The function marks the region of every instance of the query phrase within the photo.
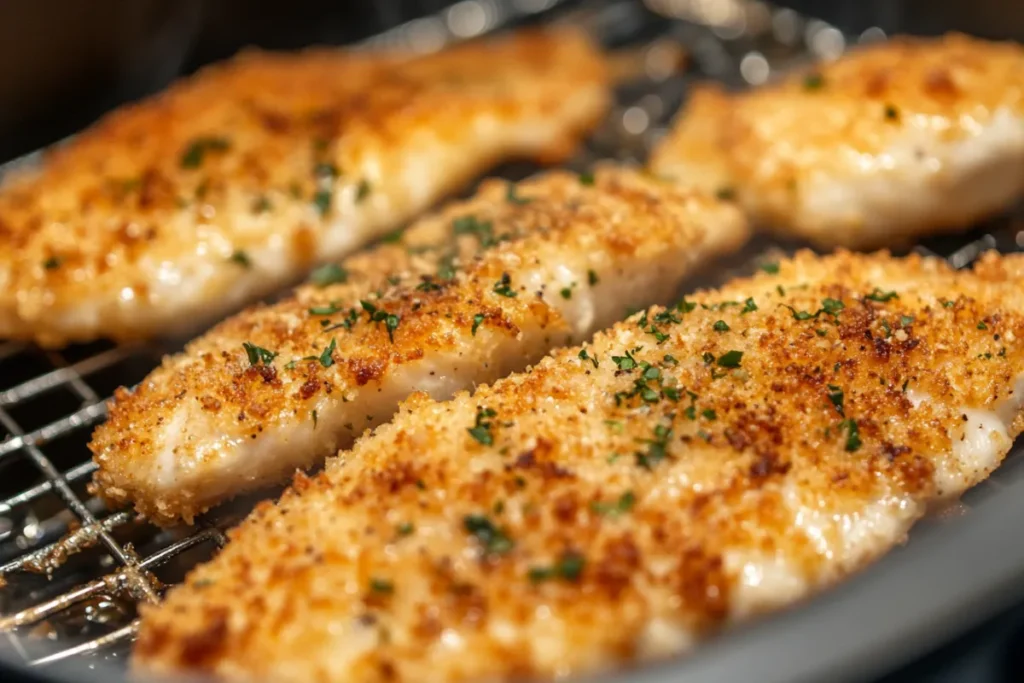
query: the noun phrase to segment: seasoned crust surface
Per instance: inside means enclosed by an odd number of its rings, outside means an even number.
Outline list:
[[[33,339],[49,346],[106,336],[124,340],[186,330],[300,277],[313,263],[335,259],[395,227],[502,159],[520,156],[554,160],[570,153],[576,140],[599,119],[608,102],[606,65],[601,54],[577,31],[526,31],[505,39],[470,44],[427,56],[314,49],[294,54],[247,52],[172,86],[167,92],[116,111],[47,156],[39,170],[14,175],[0,187],[0,286],[0,336]]]
[[[688,192],[633,170],[607,166],[588,176],[556,171],[516,184],[489,180],[472,199],[454,204],[421,221],[389,243],[344,261],[334,275],[346,281],[322,287],[307,284],[282,303],[253,307],[218,326],[166,361],[132,392],[120,390],[90,446],[97,462],[96,489],[111,505],[130,504],[160,524],[186,519],[237,493],[284,480],[347,445],[366,428],[392,417],[399,401],[418,389],[443,396],[525,367],[559,344],[578,342],[637,307],[674,296],[676,284],[703,261],[736,248],[745,240],[748,230],[737,209],[705,195]],[[277,354],[271,362],[252,361],[247,345]]]
[[[158,606],[145,608],[134,660],[138,669],[155,672],[205,672],[228,678],[267,677],[284,681],[422,681],[505,680],[578,674],[678,653],[728,623],[799,599],[855,571],[899,542],[930,501],[955,495],[996,468],[1022,426],[1020,369],[1024,360],[1024,257],[987,255],[972,272],[954,272],[939,260],[842,253],[824,259],[805,252],[768,273],[695,296],[671,311],[655,308],[597,335],[592,344],[556,352],[529,370],[443,403],[414,396],[396,419],[333,460],[315,479],[299,476],[278,504],[264,503],[232,535],[221,555],[195,571]]]
[[[897,38],[879,45],[859,48],[836,61],[788,76],[779,83],[732,96],[713,84],[696,89],[672,132],[653,157],[652,169],[687,183],[735,195],[756,222],[784,234],[806,238],[822,246],[878,247],[895,245],[932,232],[961,228],[1010,206],[1024,191],[1024,87],[1019,76],[1024,69],[1024,48],[1016,44],[988,42],[953,34],[937,39]]]

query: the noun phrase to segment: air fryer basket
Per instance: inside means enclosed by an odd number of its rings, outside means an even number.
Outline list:
[[[129,512],[110,512],[84,490],[94,468],[85,447],[92,429],[106,414],[105,401],[117,385],[137,383],[174,346],[118,347],[100,343],[49,352],[18,343],[0,343],[0,679],[6,669],[46,680],[122,681],[138,603],[155,600],[166,585],[179,581],[190,566],[210,556],[225,539],[222,531],[246,511],[243,504],[204,518],[197,528],[159,531]],[[862,680],[943,641],[1024,595],[1024,550],[1019,525],[1024,518],[1024,457],[1019,443],[1005,465],[987,482],[967,494],[961,504],[916,526],[909,543],[839,588],[781,614],[739,628],[707,644],[690,657],[610,676],[607,680],[652,682]],[[877,26],[851,36],[820,20],[754,0],[591,0],[568,7],[563,0],[463,0],[442,12],[399,24],[367,41],[367,45],[404,44],[426,50],[529,20],[581,22],[610,46],[625,49],[644,74],[620,88],[613,113],[571,165],[581,170],[600,157],[640,161],[661,136],[695,78],[713,78],[734,86],[760,84],[811,58],[834,58],[853,43],[886,38]],[[1024,244],[1024,214],[1017,212],[962,235],[928,240],[915,250],[945,258],[957,268],[970,264],[983,249],[1014,251]],[[790,251],[795,247],[758,238],[736,257],[692,286],[716,283],[746,271],[767,251]],[[501,172],[516,179],[535,170],[528,166],[513,165]],[[686,50],[690,68],[679,71],[679,45]],[[382,16],[399,17],[404,3],[396,1]],[[35,163],[32,156],[12,163]]]

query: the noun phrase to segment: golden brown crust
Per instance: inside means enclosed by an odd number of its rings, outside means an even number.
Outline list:
[[[312,479],[300,475],[278,504],[264,503],[236,530],[220,556],[198,569],[159,606],[145,608],[134,663],[153,672],[206,672],[229,678],[263,675],[286,681],[462,681],[577,674],[679,652],[724,624],[803,597],[863,566],[899,541],[930,500],[955,493],[987,476],[1022,427],[1018,379],[1024,358],[1024,298],[1019,291],[1024,258],[987,255],[974,272],[955,272],[939,260],[842,253],[824,259],[805,252],[769,273],[696,295],[674,310],[652,309],[597,335],[592,344],[556,352],[533,368],[443,403],[415,396],[396,419],[329,463],[324,473]],[[969,411],[1011,405],[1002,439],[985,463],[972,463],[962,450]]]
[[[102,336],[123,340],[163,333],[185,319],[228,309],[296,278],[314,262],[333,259],[398,225],[497,161],[512,156],[560,159],[601,115],[608,101],[606,65],[594,46],[576,31],[525,31],[507,39],[469,44],[424,57],[319,49],[293,54],[248,52],[172,86],[167,92],[117,111],[48,155],[40,170],[7,179],[0,193],[0,285],[0,335],[36,340],[49,346]]]
[[[421,221],[390,243],[350,258],[341,265],[347,282],[325,286],[306,285],[292,298],[270,306],[256,306],[224,322],[165,362],[132,392],[118,391],[107,422],[97,429],[90,447],[100,468],[95,477],[96,491],[114,505],[130,504],[159,523],[187,520],[226,497],[283,479],[347,444],[365,428],[391,416],[396,405],[371,407],[365,394],[402,384],[403,371],[424,361],[457,353],[464,365],[495,363],[521,369],[528,361],[494,359],[491,350],[508,341],[515,355],[527,359],[535,346],[524,339],[539,327],[546,340],[538,349],[541,354],[568,340],[581,339],[611,321],[589,320],[583,330],[565,322],[557,306],[591,295],[601,275],[610,280],[626,265],[654,268],[670,254],[687,254],[671,264],[671,278],[682,278],[697,261],[734,249],[746,238],[746,227],[736,210],[707,196],[691,193],[627,168],[601,167],[589,178],[556,171],[516,184],[491,179],[471,200],[456,203]],[[253,458],[214,498],[201,492],[212,485],[201,476],[229,478],[216,469],[241,448],[275,441],[296,442],[278,433],[309,423],[318,408],[325,453],[285,453],[267,463]],[[357,415],[336,426],[330,422],[323,401],[355,401]],[[577,269],[574,261],[584,262],[581,279],[559,296],[558,272]],[[251,363],[246,344],[277,354],[273,363]],[[644,304],[656,299],[652,293],[639,293]],[[513,296],[499,292],[504,277]],[[479,370],[473,377],[500,377]],[[181,476],[166,475],[172,466]],[[303,446],[277,446],[290,451]]]
[[[959,228],[1011,204],[1024,190],[1024,90],[1019,75],[1024,69],[1024,48],[1014,43],[992,43],[952,33],[939,39],[899,38],[878,45],[858,48],[836,61],[790,75],[777,84],[730,96],[713,84],[697,88],[670,135],[651,158],[654,171],[714,191],[718,189],[736,197],[756,222],[785,234],[804,237],[824,246],[884,246],[938,230]],[[988,185],[1006,183],[1006,189],[987,197]],[[990,168],[994,178],[983,179]]]

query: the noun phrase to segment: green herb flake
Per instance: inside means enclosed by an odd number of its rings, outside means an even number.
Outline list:
[[[270,365],[278,354],[256,345],[244,341],[242,345],[245,350],[251,366],[256,366],[260,364]]]
[[[704,409],[701,414],[706,420],[713,421],[717,419],[717,415],[715,410],[708,408],[710,409]]]
[[[951,308],[955,306],[955,301],[948,300],[944,300],[943,299],[942,304],[944,308]]]
[[[532,200],[529,198],[524,198],[517,195],[517,188],[515,184],[510,182],[507,186],[506,198],[509,203],[517,205],[522,205],[529,204]]]
[[[979,321],[977,325],[977,329],[982,330],[987,330],[988,328],[987,324],[983,321]]]
[[[269,211],[272,207],[270,200],[264,195],[260,195],[252,202],[252,213],[259,214]]]
[[[334,364],[333,353],[336,349],[336,339],[332,338],[331,342],[324,350],[318,358],[321,365],[325,368],[329,368]]]
[[[886,104],[884,111],[884,115],[887,120],[892,121],[898,121],[900,117],[898,109],[894,105],[890,104]]]
[[[54,270],[60,267],[63,261],[60,257],[53,256],[46,259],[43,263],[43,268],[46,270]]]
[[[847,452],[856,452],[862,445],[856,420],[852,419],[848,419],[840,422],[840,428],[846,430],[846,439],[844,447]]]
[[[578,354],[578,358],[585,362],[589,361],[593,364],[594,368],[598,368],[599,364],[598,360],[596,356],[590,356],[586,349],[582,349]]]
[[[571,299],[572,295],[572,291],[571,287],[565,287],[560,290],[560,294],[562,298],[567,300]]]
[[[841,416],[845,416],[844,409],[844,391],[838,386],[829,384],[827,387],[829,400]]]
[[[183,168],[190,169],[195,169],[201,166],[207,152],[220,152],[225,151],[230,148],[230,141],[222,137],[202,137],[194,140],[190,143],[181,156],[180,163]]]
[[[673,429],[664,425],[660,424],[655,426],[654,431],[654,438],[650,439],[643,439],[637,440],[648,445],[646,450],[636,453],[637,464],[646,469],[652,469],[667,457],[667,446],[673,434]]]
[[[473,320],[471,331],[472,336],[475,336],[479,327],[484,321],[486,319],[485,315],[479,313],[474,315]]]
[[[586,186],[593,186],[595,183],[595,175],[591,172],[581,172],[578,177],[580,184]]]
[[[893,291],[884,291],[876,287],[872,292],[864,296],[863,299],[881,303],[885,303],[898,298],[897,292]]]
[[[803,84],[804,90],[813,92],[821,89],[824,87],[825,83],[824,77],[818,72],[814,72],[807,75],[804,79]]]
[[[317,211],[321,217],[327,216],[331,208],[333,196],[331,191],[328,189],[321,189],[316,192],[313,197],[312,202]]]
[[[823,337],[827,336],[827,329],[818,328],[814,330],[816,331],[815,332],[819,337]]]
[[[318,425],[318,413],[315,409],[311,411],[311,416],[313,423],[313,429],[315,430]]]
[[[588,272],[588,282],[590,286],[596,285],[599,281],[598,275],[595,270],[591,269]]]
[[[619,369],[625,371],[629,371],[637,367],[637,362],[630,351],[626,351],[624,356],[612,356],[612,359]]]
[[[717,320],[713,325],[713,329],[718,332],[726,332],[730,330],[729,326],[726,322],[722,320]]]
[[[337,264],[331,263],[319,267],[313,271],[310,277],[310,281],[318,287],[322,288],[334,284],[345,283],[348,278],[348,270]]]
[[[374,578],[370,580],[370,589],[372,593],[380,595],[391,595],[394,591],[394,585],[392,581],[378,578]]]
[[[736,368],[740,366],[744,354],[742,351],[732,350],[727,352],[717,359],[717,365],[721,367],[730,368]]]
[[[779,273],[780,267],[778,262],[764,262],[759,267],[763,272],[774,275]]]
[[[673,356],[667,353],[663,358],[663,362],[668,365],[678,365],[678,360]]]
[[[501,278],[493,287],[493,291],[501,296],[509,298],[513,298],[517,296],[517,292],[512,289],[510,277],[508,273],[504,273]]]
[[[485,515],[468,515],[463,518],[463,525],[466,532],[475,537],[484,549],[486,553],[498,555],[509,552],[514,546],[513,542],[505,532],[499,528]]]
[[[371,186],[368,180],[362,179],[357,187],[355,198],[355,202],[358,204],[362,203],[370,194],[372,190]]]
[[[246,252],[242,250],[235,250],[229,258],[229,261],[247,269],[251,267],[252,263],[250,258]]]
[[[493,445],[493,436],[491,431],[492,425],[490,418],[496,417],[496,413],[493,409],[485,408],[478,408],[475,420],[474,426],[467,429],[472,438],[482,445],[487,446]]]
[[[635,494],[631,491],[627,491],[620,495],[618,499],[612,502],[596,501],[592,501],[590,507],[596,513],[603,516],[612,517],[616,517],[629,512],[636,503]]]
[[[403,537],[411,535],[415,531],[415,527],[413,523],[409,522],[403,522],[396,527],[396,536]]]
[[[827,314],[834,316],[836,316],[845,308],[845,304],[841,300],[830,298],[823,299],[823,306],[822,310]]]
[[[914,323],[915,319],[913,316],[901,315],[900,318],[900,326],[905,328],[908,327]]]
[[[755,302],[753,298],[747,298],[744,303],[744,305],[740,312],[741,316],[751,312],[757,311],[758,307]]]
[[[732,201],[736,199],[736,190],[732,187],[725,186],[717,189],[715,195],[719,200],[726,201]]]

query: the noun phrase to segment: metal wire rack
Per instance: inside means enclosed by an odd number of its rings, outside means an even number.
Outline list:
[[[136,605],[156,600],[165,586],[180,580],[184,572],[226,542],[222,529],[238,518],[224,515],[202,519],[197,529],[158,531],[130,512],[110,512],[87,493],[86,485],[95,468],[85,448],[91,429],[106,416],[105,400],[117,386],[135,384],[174,346],[118,347],[100,343],[49,352],[18,343],[0,343],[0,616],[0,631],[22,662],[39,667],[75,658],[119,662],[137,629]],[[878,29],[850,38],[827,24],[754,0],[649,0],[646,4],[625,0],[583,2],[566,14],[563,0],[465,0],[437,13],[396,26],[367,40],[365,46],[403,45],[426,51],[539,16],[584,23],[611,46],[637,46],[645,76],[622,86],[612,115],[572,164],[582,168],[598,158],[641,159],[662,134],[694,77],[710,77],[734,85],[759,85],[806,59],[837,57],[850,42],[885,38]],[[957,268],[968,264],[985,248],[1018,249],[1024,227],[1009,217],[964,237],[937,239],[917,249],[947,258]],[[718,274],[716,280],[742,269],[769,245],[760,240]],[[683,75],[674,68],[672,46],[682,44],[692,57],[692,68]],[[509,176],[526,174],[529,167],[503,169]],[[986,486],[999,488],[998,476]],[[396,14],[381,11],[384,21]],[[34,163],[34,156],[14,163]]]

